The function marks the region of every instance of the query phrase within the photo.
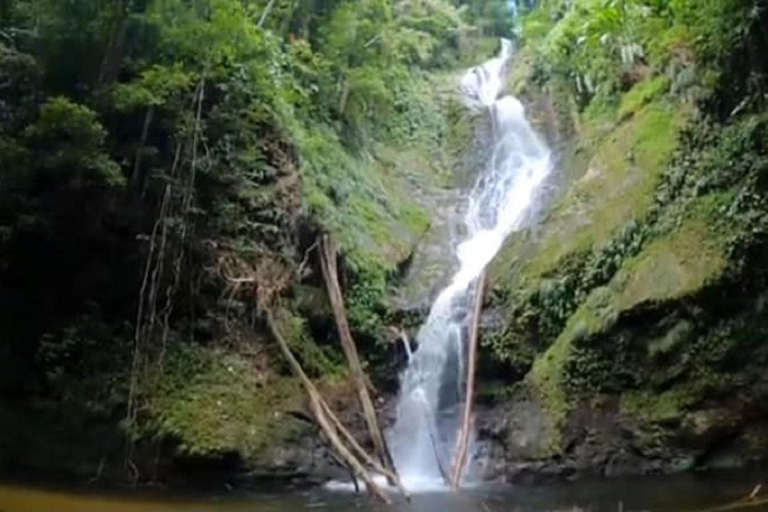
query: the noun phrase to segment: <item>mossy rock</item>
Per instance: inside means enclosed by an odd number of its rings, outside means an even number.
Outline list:
[[[679,229],[663,237],[653,241],[641,254],[627,262],[615,277],[612,284],[617,293],[616,303],[619,311],[625,311],[645,302],[659,302],[681,298],[701,290],[704,286],[716,282],[726,270],[728,261],[723,248],[719,244],[715,234],[703,219],[691,219]]]
[[[517,373],[534,356],[525,380],[556,431],[546,439],[553,460],[572,460],[603,441],[594,439],[591,419],[575,438],[573,425],[596,412],[590,404],[603,399],[610,404],[608,418],[620,424],[615,442],[654,462],[651,471],[676,471],[687,468],[751,458],[756,446],[764,446],[764,400],[759,399],[768,353],[761,314],[766,275],[761,263],[765,258],[768,226],[764,196],[767,163],[762,101],[749,96],[715,114],[731,93],[724,90],[700,103],[701,89],[713,91],[708,69],[692,69],[691,61],[648,65],[646,60],[613,85],[582,83],[568,88],[580,105],[572,153],[568,154],[559,189],[548,197],[550,205],[531,230],[513,235],[489,274],[494,287],[488,302],[508,315],[505,327],[487,338],[496,362]],[[551,54],[530,45],[519,54],[520,66],[512,71],[513,91],[528,95],[535,89],[552,89],[558,79],[584,78],[565,58],[556,65]],[[566,17],[541,20],[551,38],[566,36]],[[649,46],[669,52],[670,33],[659,26],[659,42]],[[749,456],[732,458],[734,446]]]
[[[586,125],[577,146],[567,145],[567,180],[561,187],[566,191],[554,199],[553,206],[540,223],[531,231],[512,235],[491,268],[491,280],[498,291],[518,290],[538,283],[541,278],[558,273],[568,260],[607,243],[623,228],[635,219],[643,219],[653,205],[655,189],[678,144],[676,138],[690,116],[690,109],[672,109],[663,98],[658,98],[640,109],[634,116],[615,125],[610,119],[614,114],[604,114],[603,124],[595,122]],[[580,174],[575,168],[584,169]]]
[[[325,229],[337,235],[344,251],[358,264],[371,261],[387,269],[391,269],[408,256],[417,238],[425,231],[429,224],[429,217],[404,191],[409,189],[405,180],[388,172],[389,166],[375,159],[354,158],[330,132],[318,131],[302,141],[305,158],[304,200],[308,213]]]
[[[550,418],[555,430],[548,442],[547,448],[552,455],[560,453],[564,450],[562,432],[570,410],[570,403],[562,379],[564,366],[570,355],[571,345],[566,338],[561,337],[542,355],[535,361],[532,369],[528,376],[527,380],[536,393],[537,398]]]
[[[310,217],[326,230],[337,235],[344,253],[359,266],[377,265],[391,272],[411,254],[415,245],[431,224],[430,209],[422,198],[433,187],[448,184],[451,179],[451,168],[458,157],[456,140],[467,125],[454,119],[458,106],[455,78],[451,73],[433,75],[419,74],[413,76],[409,86],[413,88],[406,99],[411,103],[394,113],[389,120],[391,127],[382,130],[363,152],[350,149],[329,127],[318,127],[311,131],[298,131],[296,141],[301,155],[305,208]]]
[[[214,457],[236,452],[247,464],[257,465],[273,446],[289,444],[306,434],[306,425],[287,413],[303,409],[303,393],[300,383],[294,378],[274,375],[247,355],[222,348],[210,348],[197,345],[184,345],[173,349],[167,354],[164,370],[153,378],[149,388],[144,390],[149,417],[147,427],[160,436],[172,439],[177,443],[179,455]]]
[[[643,421],[660,423],[679,422],[685,414],[684,408],[696,399],[687,390],[675,389],[658,393],[645,390],[640,390],[627,393],[621,396],[621,409],[624,414],[637,418]]]
[[[538,257],[523,266],[522,271],[527,277],[541,276],[551,271],[569,254],[580,252],[607,241],[615,231],[633,218],[642,218],[653,203],[653,193],[663,169],[670,159],[677,145],[677,135],[686,117],[686,111],[675,112],[662,103],[653,103],[643,108],[631,119],[621,124],[594,148],[594,155],[585,174],[554,207],[552,212],[540,229],[542,239],[539,244]]]
[[[645,276],[627,286],[625,274],[613,281],[614,274],[628,262],[624,260],[641,250],[648,235],[644,219],[654,205],[656,188],[677,146],[677,136],[689,114],[688,110],[672,111],[664,98],[656,98],[630,117],[615,125],[613,111],[609,110],[584,124],[588,133],[581,136],[580,160],[586,162],[583,175],[571,183],[564,194],[557,198],[551,212],[531,231],[516,235],[505,247],[491,271],[495,297],[510,304],[512,328],[494,344],[501,355],[509,354],[511,344],[533,343],[540,352],[552,343],[561,344],[560,337],[571,338],[585,328],[592,333],[609,327],[627,306],[623,302],[638,294],[637,300],[664,300],[663,294],[653,298],[653,290],[645,297],[639,288]],[[684,239],[695,236],[685,231],[678,239],[659,242],[652,249],[658,253],[639,256],[635,264],[646,261],[646,266],[640,269],[643,274],[651,274],[655,260],[678,257],[680,265],[686,265],[690,256],[679,252],[688,243],[704,245],[705,241]],[[669,243],[680,246],[672,257],[662,248]],[[691,279],[690,287],[695,288],[696,276],[683,273],[680,278]],[[721,264],[702,260],[697,265]],[[666,280],[672,288],[681,284]],[[646,276],[651,283],[655,276]]]
[[[670,87],[670,80],[665,76],[655,76],[635,84],[632,89],[622,96],[617,114],[619,120],[625,119],[633,115],[637,112],[644,106],[668,91]]]
[[[611,331],[627,313],[638,307],[666,303],[694,295],[721,278],[728,264],[723,250],[705,219],[693,217],[677,230],[650,243],[637,257],[628,259],[608,285],[593,290],[584,302],[571,317],[560,335],[551,347],[535,361],[529,377],[541,400],[552,416],[556,425],[562,427],[567,419],[573,397],[580,389],[589,391],[590,382],[604,374],[606,379],[633,379],[632,375],[622,376],[613,365],[607,366],[603,357],[589,346],[596,344],[595,339]],[[673,399],[660,402],[658,411],[651,411],[656,416],[663,417],[681,398],[675,394]],[[627,357],[631,355],[627,348],[617,344],[615,350]],[[610,387],[611,381],[598,383],[600,387]]]

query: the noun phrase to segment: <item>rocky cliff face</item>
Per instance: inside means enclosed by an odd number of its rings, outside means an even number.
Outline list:
[[[767,207],[762,183],[768,169],[765,116],[760,113],[715,119],[702,103],[687,101],[670,87],[668,79],[649,76],[636,82],[611,109],[579,111],[561,81],[535,81],[524,50],[510,79],[558,155],[559,169],[543,210],[528,231],[514,235],[491,273],[492,293],[486,304],[486,315],[499,318],[485,334],[485,381],[480,393],[485,404],[478,421],[481,445],[476,462],[489,478],[523,481],[584,476],[664,473],[703,468],[740,467],[764,462],[768,447],[768,381],[763,370],[768,357],[765,271]]]

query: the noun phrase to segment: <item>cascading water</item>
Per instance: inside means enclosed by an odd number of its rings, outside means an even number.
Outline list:
[[[444,487],[442,474],[452,467],[461,406],[465,399],[465,359],[471,305],[477,290],[477,279],[499,250],[508,235],[521,227],[528,211],[551,167],[549,151],[534,132],[525,118],[522,104],[512,96],[499,97],[503,89],[507,64],[512,53],[512,42],[503,39],[500,55],[468,71],[461,80],[461,93],[469,108],[488,110],[492,126],[492,151],[469,196],[465,217],[466,239],[455,248],[459,266],[447,287],[443,289],[431,307],[429,317],[418,333],[418,349],[414,352],[402,377],[400,394],[396,411],[396,422],[388,436],[396,466],[405,486],[412,491]]]

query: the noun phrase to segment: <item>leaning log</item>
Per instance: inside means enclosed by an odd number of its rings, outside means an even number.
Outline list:
[[[473,311],[470,319],[468,345],[468,351],[467,376],[464,407],[461,427],[458,437],[457,447],[453,470],[451,477],[451,487],[455,490],[459,488],[467,458],[472,419],[472,412],[474,396],[477,350],[478,330],[485,283],[485,275],[483,271],[477,280]]]
[[[327,402],[323,401],[323,405],[331,421],[338,430],[341,435],[349,444],[352,450],[360,459],[371,467],[374,471],[379,473],[395,485],[405,498],[410,501],[410,496],[407,491],[403,486],[397,474],[392,472],[384,467],[374,458],[367,453],[347,429],[343,425],[338,418],[330,409]]]
[[[337,248],[331,237],[327,235],[321,235],[319,246],[319,257],[322,273],[341,344],[346,357],[353,381],[376,453],[387,473],[396,474],[393,462],[384,437],[377,420],[376,411],[368,389],[367,382],[361,363],[358,351],[350,330],[338,279],[337,256]],[[396,480],[389,479],[391,484],[396,485]]]
[[[341,425],[337,418],[333,415],[316,388],[292,353],[287,342],[278,329],[271,312],[267,312],[266,317],[267,324],[271,334],[278,344],[293,373],[300,379],[308,395],[310,409],[318,424],[332,446],[341,458],[366,485],[369,492],[387,504],[391,504],[391,500],[373,480],[367,470],[360,461],[343,442],[335,425]]]

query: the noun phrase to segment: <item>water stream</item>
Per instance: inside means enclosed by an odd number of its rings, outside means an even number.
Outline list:
[[[412,491],[440,489],[445,485],[442,475],[453,463],[461,407],[465,399],[465,364],[471,308],[478,286],[478,278],[500,249],[509,234],[521,228],[543,182],[551,170],[550,153],[526,120],[522,103],[513,96],[502,96],[507,68],[512,52],[512,42],[503,39],[498,56],[468,71],[460,81],[460,90],[467,108],[480,109],[487,113],[490,129],[489,154],[481,163],[476,181],[468,196],[464,217],[465,235],[454,251],[458,266],[449,283],[439,294],[417,336],[418,347],[402,377],[396,412],[396,422],[389,435],[390,444],[398,471],[406,487]]]
[[[383,506],[365,494],[337,493],[319,489],[305,491],[261,490],[257,492],[192,489],[138,489],[109,491],[79,488],[0,483],[0,510],[7,512],[143,512],[147,511],[166,512],[384,512],[720,512],[733,511],[756,512],[768,510],[767,504],[735,508],[734,503],[749,495],[756,485],[768,481],[768,475],[763,472],[729,472],[709,475],[685,475],[587,481],[536,487],[475,488],[458,493],[417,493],[409,503],[395,493],[393,506]]]

